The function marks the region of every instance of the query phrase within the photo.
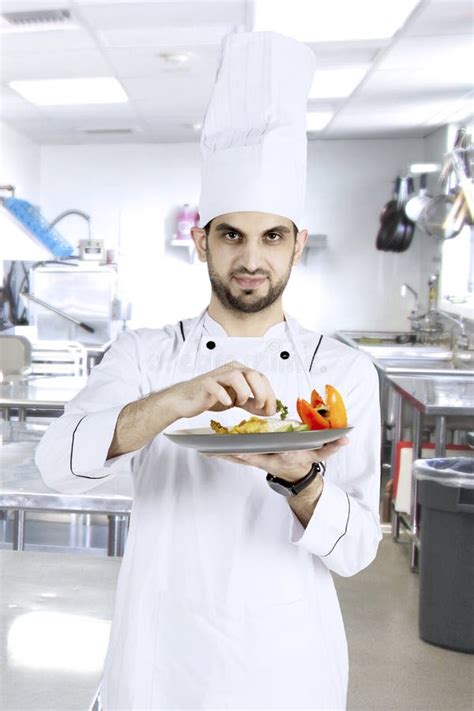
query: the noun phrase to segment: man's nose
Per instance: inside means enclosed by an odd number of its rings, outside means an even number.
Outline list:
[[[263,269],[263,260],[261,252],[260,245],[258,240],[255,241],[247,240],[242,246],[239,256],[239,266],[244,268],[250,272],[254,272],[260,269]]]

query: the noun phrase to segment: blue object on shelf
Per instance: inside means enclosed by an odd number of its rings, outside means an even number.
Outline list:
[[[73,253],[74,249],[64,237],[54,228],[50,228],[49,224],[41,214],[37,208],[27,201],[18,199],[13,196],[2,201],[5,208],[45,246],[57,257],[70,257]]]

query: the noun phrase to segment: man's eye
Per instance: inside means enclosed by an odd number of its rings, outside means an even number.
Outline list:
[[[233,242],[238,240],[240,236],[238,233],[234,232],[226,232],[224,235],[224,236],[228,241],[232,241]]]
[[[272,242],[272,243],[277,242],[281,240],[281,235],[278,233],[269,233],[265,236],[267,237],[267,241]]]

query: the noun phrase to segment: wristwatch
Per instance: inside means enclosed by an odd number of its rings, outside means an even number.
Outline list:
[[[318,462],[314,462],[308,474],[301,479],[295,482],[290,482],[274,475],[267,473],[266,479],[271,489],[283,496],[288,497],[296,496],[314,481],[320,471],[324,473],[325,467]]]

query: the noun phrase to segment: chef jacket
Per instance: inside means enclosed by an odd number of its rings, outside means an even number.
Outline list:
[[[379,542],[380,430],[378,377],[368,357],[334,339],[305,329],[290,317],[269,329],[263,337],[229,337],[221,326],[206,314],[165,328],[124,332],[92,372],[85,388],[66,406],[64,415],[52,423],[37,449],[36,462],[48,487],[77,495],[128,469],[132,472],[134,494],[128,539],[118,581],[114,616],[99,698],[105,711],[168,709],[345,709],[348,674],[347,647],[341,614],[331,572],[350,577],[373,561]],[[323,492],[305,529],[284,498],[268,488],[263,470],[212,458],[172,443],[161,433],[140,450],[106,460],[119,413],[125,404],[234,360],[267,374],[276,396],[290,407],[289,417],[297,420],[296,397],[309,398],[311,386],[323,394],[326,383],[336,386],[344,398],[352,430],[349,444],[327,459]],[[179,421],[169,429],[207,425],[215,414],[207,413]],[[235,424],[249,414],[235,407],[216,416],[224,424]]]

